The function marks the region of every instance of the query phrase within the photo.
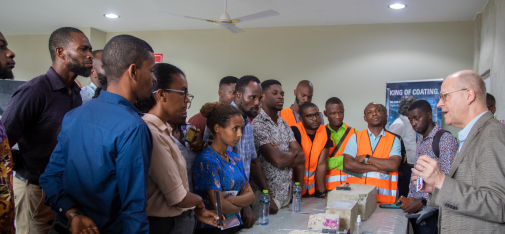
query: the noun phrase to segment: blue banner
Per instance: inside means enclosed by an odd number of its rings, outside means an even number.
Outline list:
[[[388,110],[388,121],[386,129],[389,129],[389,127],[399,116],[398,110],[401,99],[404,96],[413,96],[417,100],[427,100],[431,104],[433,111],[433,121],[438,123],[442,127],[442,110],[436,107],[439,100],[440,91],[441,85],[443,81],[441,78],[436,80],[426,80],[406,82],[387,82],[386,101],[386,106]]]

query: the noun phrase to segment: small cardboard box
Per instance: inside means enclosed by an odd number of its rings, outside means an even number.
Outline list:
[[[351,190],[336,190],[331,191],[328,195],[328,199],[327,204],[331,204],[333,201],[344,200],[350,200],[357,201],[358,209],[358,215],[362,215],[361,216],[362,221],[366,221],[372,214],[375,210],[377,206],[377,191],[376,186],[371,185],[355,184],[350,184],[349,186]]]
[[[358,210],[357,201],[345,200],[337,200],[329,203],[326,209],[326,214],[337,214],[340,216],[339,225],[339,231],[342,231],[350,229],[350,232],[353,233],[354,231],[356,220],[357,222]]]
[[[308,230],[322,230],[324,229],[339,230],[339,226],[340,218],[338,214],[334,214],[318,213],[320,214],[316,214],[310,215],[308,223]]]

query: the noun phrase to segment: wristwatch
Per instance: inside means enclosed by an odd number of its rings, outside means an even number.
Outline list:
[[[370,157],[371,156],[367,154],[365,158],[364,164],[367,164]]]
[[[77,211],[70,213],[69,218],[68,216],[67,227],[70,231],[71,229],[71,225],[73,217],[80,215],[84,215],[85,214],[81,211],[77,210]]]

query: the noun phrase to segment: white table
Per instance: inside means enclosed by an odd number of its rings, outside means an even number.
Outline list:
[[[251,229],[244,229],[239,232],[241,234],[259,234],[282,233],[287,233],[290,231],[279,231],[279,229],[293,229],[306,230],[307,228],[309,217],[311,213],[324,213],[327,200],[318,198],[302,198],[302,213],[307,212],[310,214],[299,214],[291,212],[291,206],[280,209],[278,213],[269,216],[269,225],[265,226],[260,226],[257,221]],[[406,234],[409,220],[405,217],[405,213],[400,209],[382,209],[378,207],[377,208],[369,219],[363,223],[363,231],[367,231],[376,234],[388,233],[401,234]]]

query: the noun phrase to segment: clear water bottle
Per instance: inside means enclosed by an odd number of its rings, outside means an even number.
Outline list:
[[[356,224],[355,225],[355,229],[354,234],[362,234],[362,226],[361,217],[362,216],[358,215]]]
[[[268,190],[263,190],[263,194],[260,197],[260,207],[259,220],[258,220],[260,225],[268,225],[269,223],[269,216],[270,198],[268,192]]]
[[[299,182],[295,182],[295,184],[293,187],[293,192],[292,207],[292,211],[293,213],[297,213],[301,212],[301,197],[302,189]]]

